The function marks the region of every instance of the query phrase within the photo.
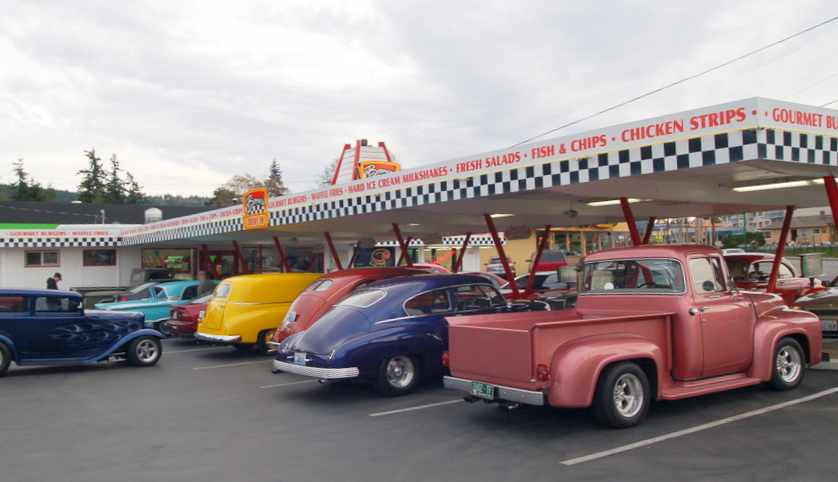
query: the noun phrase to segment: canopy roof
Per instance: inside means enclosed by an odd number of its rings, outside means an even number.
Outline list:
[[[485,214],[512,215],[494,218],[498,231],[525,225],[529,228],[589,225],[626,221],[620,205],[591,206],[591,202],[613,200],[623,197],[641,200],[630,205],[637,220],[719,215],[782,209],[789,205],[812,207],[829,204],[823,184],[803,183],[798,187],[741,192],[733,188],[791,181],[819,181],[838,172],[838,111],[760,98],[739,101],[502,149],[269,200],[270,227],[252,230],[243,229],[243,208],[233,207],[123,230],[122,244],[142,244],[165,240],[169,244],[239,240],[243,242],[272,242],[272,238],[322,241],[322,232],[330,232],[333,239],[354,240],[373,235],[376,240],[393,239],[392,223],[398,224],[404,237],[430,234],[455,235],[486,232]]]

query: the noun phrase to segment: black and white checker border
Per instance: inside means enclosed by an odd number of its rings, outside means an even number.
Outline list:
[[[752,128],[596,154],[584,157],[563,159],[545,163],[455,179],[444,180],[417,186],[399,188],[376,194],[369,194],[314,204],[275,210],[269,213],[271,226],[280,226],[387,211],[450,201],[569,185],[607,179],[622,178],[659,172],[668,172],[714,165],[761,159],[838,166],[838,137],[774,129]],[[124,240],[125,244],[138,244],[229,233],[243,230],[242,219],[229,219],[219,222],[185,227],[128,237]]]
[[[41,237],[18,237],[13,238],[0,238],[0,248],[54,248],[77,247],[117,247],[122,246],[122,240],[118,237],[73,237],[63,238]]]

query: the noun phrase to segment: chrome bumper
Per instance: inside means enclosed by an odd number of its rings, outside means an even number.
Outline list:
[[[538,391],[533,391],[494,385],[494,400],[502,400],[540,406],[546,405],[545,397],[545,393]],[[467,392],[470,396],[472,393],[472,380],[469,380],[447,376],[443,379],[445,388]]]
[[[312,367],[274,360],[273,365],[273,372],[279,371],[306,376],[326,380],[336,379],[357,378],[360,370],[356,367],[346,368],[328,368]]]
[[[194,336],[197,340],[219,343],[233,343],[240,342],[242,338],[238,335],[232,336],[205,334],[207,333],[196,332]]]

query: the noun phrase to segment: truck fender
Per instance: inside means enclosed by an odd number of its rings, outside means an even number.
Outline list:
[[[152,336],[161,339],[167,338],[166,336],[155,330],[151,329],[141,329],[136,331],[135,331],[118,341],[106,351],[96,357],[85,360],[84,363],[90,363],[106,359],[115,352],[119,352],[122,347],[126,345],[132,340],[141,336]]]
[[[2,342],[8,346],[12,353],[12,357],[16,364],[19,364],[19,354],[18,350],[16,346],[6,334],[0,332],[0,342]]]
[[[772,380],[775,347],[780,339],[789,335],[800,343],[805,353],[807,364],[815,364],[821,361],[822,345],[822,333],[820,329],[820,321],[817,316],[809,312],[786,309],[772,310],[769,315],[760,317],[755,325],[754,338],[754,354],[753,363],[747,373],[749,377],[757,378],[762,381],[768,381]]]
[[[629,333],[618,333],[585,337],[573,340],[560,346],[554,354],[552,360],[550,384],[548,390],[548,401],[551,406],[564,407],[586,407],[591,406],[599,377],[605,367],[612,363],[624,360],[643,359],[651,361],[647,366],[656,371],[647,374],[656,399],[660,398],[660,384],[656,382],[663,377],[666,364],[663,350],[655,343],[648,339]]]

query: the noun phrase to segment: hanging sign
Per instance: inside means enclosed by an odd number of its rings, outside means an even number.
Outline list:
[[[244,214],[243,225],[245,230],[263,228],[269,226],[270,222],[268,212],[268,197],[267,190],[263,188],[249,191],[243,196],[243,202]]]
[[[429,245],[439,245],[443,244],[443,240],[441,235],[438,231],[437,233],[433,233],[427,234],[422,237],[422,241],[424,245],[428,246]]]
[[[505,231],[505,235],[506,239],[511,240],[524,240],[529,239],[531,235],[531,230],[525,225],[520,226],[511,226]]]

